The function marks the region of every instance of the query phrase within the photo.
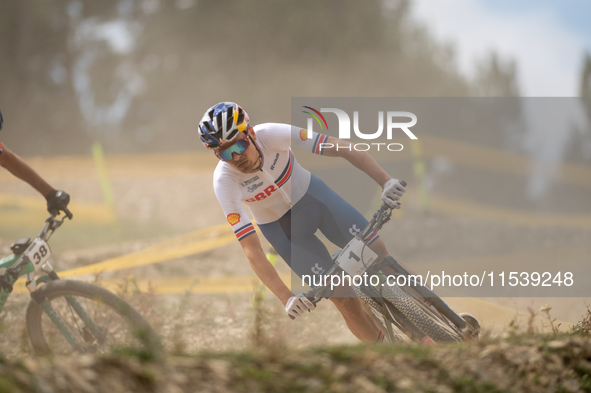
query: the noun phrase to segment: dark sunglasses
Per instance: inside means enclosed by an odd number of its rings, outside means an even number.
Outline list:
[[[240,155],[244,153],[250,144],[249,138],[248,138],[238,141],[231,146],[224,150],[219,152],[215,152],[215,154],[219,159],[223,161],[228,162],[233,160],[233,153]]]

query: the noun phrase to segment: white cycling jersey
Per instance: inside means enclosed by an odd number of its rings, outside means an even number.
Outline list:
[[[257,224],[265,224],[278,220],[287,212],[302,198],[308,189],[311,173],[298,164],[292,151],[291,146],[322,155],[320,144],[326,142],[328,136],[321,134],[314,134],[311,139],[307,139],[308,132],[304,129],[286,124],[272,123],[266,123],[253,127],[257,137],[255,142],[262,154],[261,168],[251,173],[243,173],[233,167],[226,162],[220,161],[215,169],[213,180],[215,194],[237,238],[241,240],[254,232],[254,228],[241,203],[246,203],[252,213],[254,219]]]

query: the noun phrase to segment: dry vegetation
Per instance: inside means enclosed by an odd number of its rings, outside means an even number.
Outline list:
[[[84,355],[66,358],[32,358],[5,360],[0,361],[0,392],[191,392],[198,391],[221,392],[383,392],[391,391],[408,392],[591,392],[591,339],[589,335],[575,334],[544,335],[519,333],[514,332],[501,339],[486,335],[479,340],[464,344],[441,344],[433,346],[407,345],[367,345],[320,347],[300,350],[289,349],[274,340],[261,340],[261,335],[249,341],[248,351],[206,352],[190,356],[170,356],[165,359],[148,359],[135,353],[101,356]]]

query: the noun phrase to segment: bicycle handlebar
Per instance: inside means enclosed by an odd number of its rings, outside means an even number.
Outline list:
[[[38,237],[43,239],[48,240],[47,234],[50,230],[52,234],[65,220],[67,218],[72,219],[72,214],[66,207],[64,210],[65,216],[60,220],[55,217],[59,215],[59,211],[57,214],[54,212],[50,213],[50,216],[45,220],[45,224],[43,228],[39,234]]]
[[[52,212],[46,220],[43,228],[39,234],[38,237],[46,241],[49,239],[49,238],[58,227],[62,225],[62,224],[68,216],[67,211],[62,219],[56,219],[56,217],[59,213]],[[22,254],[17,262],[12,266],[8,268],[2,277],[8,274],[14,274],[18,275],[20,273],[20,269],[24,268],[24,263],[27,259]]]

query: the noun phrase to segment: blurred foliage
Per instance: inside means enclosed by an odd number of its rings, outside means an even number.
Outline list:
[[[586,52],[584,60],[584,65],[580,85],[580,97],[591,97],[591,56]]]
[[[586,52],[584,60],[584,65],[581,78],[580,87],[580,97],[589,98],[583,101],[587,115],[591,122],[591,98],[591,80],[591,56]]]
[[[340,0],[284,2],[258,0],[246,2],[233,0],[104,0],[3,0],[0,4],[0,105],[5,116],[6,128],[2,136],[4,142],[22,154],[89,154],[91,141],[102,141],[108,153],[200,149],[194,128],[207,107],[221,100],[237,101],[246,108],[254,123],[270,121],[289,122],[291,96],[430,96],[517,95],[514,63],[503,61],[493,54],[482,62],[476,78],[470,81],[457,72],[452,48],[434,41],[427,29],[411,18],[408,0]]]
[[[479,96],[498,97],[518,97],[518,93],[516,71],[516,64],[512,60],[505,62],[499,56],[496,52],[492,52],[489,56],[482,61],[477,66],[477,77],[474,86],[474,93]]]

